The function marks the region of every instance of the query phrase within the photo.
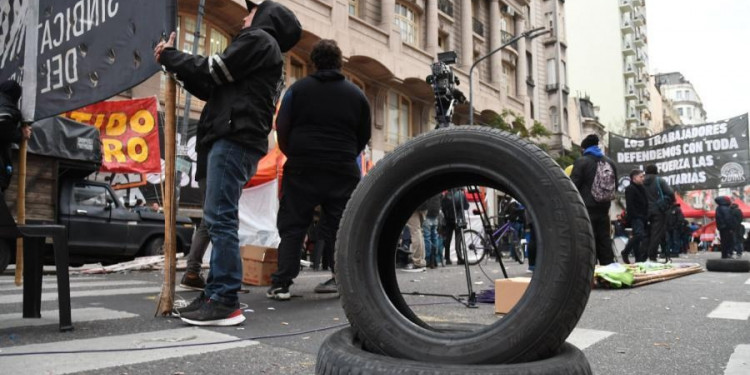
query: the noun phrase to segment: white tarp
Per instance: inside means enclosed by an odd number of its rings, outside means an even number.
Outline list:
[[[266,183],[243,190],[239,203],[239,236],[240,246],[245,245],[252,245],[270,247],[278,247],[280,240],[276,224],[277,215],[279,207],[278,190],[278,179]]]

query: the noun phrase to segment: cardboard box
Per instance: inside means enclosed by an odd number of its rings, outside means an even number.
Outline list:
[[[271,274],[277,270],[278,266],[278,253],[276,248],[272,248],[247,245],[240,248],[243,267],[243,273],[242,282],[249,285],[263,286],[271,284]]]
[[[527,277],[514,277],[516,278],[500,279],[495,280],[495,313],[506,314],[512,309],[521,298],[525,292],[531,279]]]

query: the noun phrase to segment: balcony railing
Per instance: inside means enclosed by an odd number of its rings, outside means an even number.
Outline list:
[[[480,20],[476,18],[472,18],[473,23],[472,21],[473,32],[480,36],[484,37],[484,25]]]
[[[453,7],[454,5],[452,0],[439,0],[438,3],[438,9],[448,16],[453,17],[454,13],[454,9]]]
[[[632,33],[634,32],[634,27],[633,22],[631,19],[627,18],[622,21],[621,27],[621,31],[625,34]]]
[[[630,0],[620,0],[619,3],[619,5],[621,12],[629,12],[633,10],[632,5],[632,1]]]
[[[558,90],[559,88],[559,84],[557,83],[553,83],[555,84],[546,84],[545,87],[546,91],[549,92],[554,92]]]
[[[514,36],[514,35],[506,31],[502,30],[501,31],[501,43],[506,43],[511,40]],[[517,42],[515,42],[510,45],[510,46],[516,49],[517,49]]]

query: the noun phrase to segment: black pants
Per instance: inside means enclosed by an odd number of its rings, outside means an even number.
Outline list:
[[[318,170],[307,169],[303,170],[289,170],[285,169],[282,181],[282,193],[277,221],[277,226],[281,239],[278,251],[278,270],[272,274],[272,280],[274,284],[288,285],[299,274],[301,253],[301,249],[307,229],[312,221],[315,207],[320,204],[322,209],[321,220],[319,225],[318,240],[324,241],[324,255],[328,250],[332,254],[335,247],[335,240],[341,218],[346,204],[359,181],[359,177]],[[334,266],[332,258],[330,268],[334,272]]]
[[[648,258],[653,261],[657,261],[658,252],[658,248],[662,243],[666,243],[666,214],[662,213],[657,213],[649,215],[649,229],[648,252]],[[661,246],[666,249],[665,245]]]
[[[445,227],[444,246],[444,259],[446,263],[451,263],[450,251],[450,247],[452,240],[456,233],[456,225],[455,221],[450,220],[446,219]],[[463,256],[462,252],[458,250],[458,242],[455,247],[458,261],[463,261]]]
[[[733,254],[735,242],[735,232],[732,230],[719,230],[721,242],[721,246],[722,258],[731,258],[732,253]]]
[[[607,265],[614,262],[614,257],[610,234],[610,220],[608,211],[598,211],[589,210],[589,214],[595,241],[596,256],[600,265]]]
[[[646,228],[646,224],[644,218],[632,218],[631,220],[632,236],[628,242],[623,252],[626,254],[632,250],[636,262],[643,262],[647,259],[646,248],[647,244],[643,242],[647,241]]]

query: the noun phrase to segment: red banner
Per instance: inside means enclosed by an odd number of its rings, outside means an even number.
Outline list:
[[[100,102],[61,115],[76,121],[94,126],[99,130],[102,144],[102,164],[101,171],[106,172],[129,173],[160,173],[161,169],[158,126],[158,102],[156,96],[148,98]]]

